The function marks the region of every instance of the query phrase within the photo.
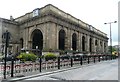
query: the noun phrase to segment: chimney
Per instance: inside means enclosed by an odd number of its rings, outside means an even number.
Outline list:
[[[10,20],[13,21],[14,20],[13,16],[10,16]]]

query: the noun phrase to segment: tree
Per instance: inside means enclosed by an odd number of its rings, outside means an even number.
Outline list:
[[[108,46],[108,52],[111,52],[111,46]],[[117,51],[116,48],[112,47],[112,52]]]

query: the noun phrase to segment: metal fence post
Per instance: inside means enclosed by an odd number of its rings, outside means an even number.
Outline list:
[[[39,70],[41,73],[41,66],[42,60],[40,56],[39,60],[40,66]]]
[[[80,63],[82,66],[82,57],[80,57]]]
[[[100,55],[98,55],[98,60],[100,63]]]
[[[7,49],[9,45],[10,33],[7,31],[6,31],[3,36],[3,37],[5,40],[5,52],[4,65],[4,79],[6,79],[6,63],[7,59],[6,61],[7,55]]]
[[[58,69],[60,69],[60,57],[58,57]]]
[[[11,67],[11,77],[15,76],[14,75],[14,59],[12,55]]]
[[[94,64],[95,62],[95,56],[93,56],[94,58]]]
[[[73,67],[73,60],[71,56],[71,67]]]
[[[88,57],[88,65],[89,63],[89,55]]]

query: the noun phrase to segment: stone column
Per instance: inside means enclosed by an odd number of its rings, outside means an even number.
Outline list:
[[[23,34],[24,43],[22,44],[24,44],[23,46],[26,50],[27,46],[27,40],[26,36],[27,38],[26,33],[26,29],[22,30],[24,31]]]
[[[56,50],[58,50],[58,46],[59,42],[58,44],[59,37],[59,33],[58,26],[56,23],[55,27],[55,31],[56,37],[55,35],[56,39],[55,37],[56,43],[56,47],[55,45]]]
[[[94,52],[96,52],[95,43],[95,37],[93,37],[93,42],[92,40],[93,44],[92,42],[93,47],[92,50]]]
[[[65,50],[68,50],[68,36],[69,38],[68,33],[68,28],[63,27],[65,30]]]
[[[80,38],[81,35],[79,31],[78,33],[78,35],[77,40],[78,38],[77,43],[77,47],[78,45],[77,50],[81,51],[81,36]]]
[[[39,29],[43,29],[40,31],[42,31],[43,37],[43,50],[47,51],[48,49],[49,51],[50,44],[49,46],[50,42],[50,38],[49,40],[50,36],[50,31],[49,33],[50,29],[50,24],[49,23],[45,23],[45,24],[39,26]]]
[[[75,31],[77,40],[76,43],[76,50],[78,50],[79,46],[79,35],[78,34],[80,33],[76,32]]]
[[[31,34],[30,36],[29,29],[31,28],[26,28],[28,29],[27,32],[28,38],[27,36],[28,43],[28,47],[30,50],[31,47],[31,43],[32,45],[30,38]]]
[[[87,40],[87,35],[83,34],[85,35],[85,53],[87,50],[87,46],[88,48],[87,43],[88,43]]]
[[[67,30],[68,42],[68,50],[71,50],[71,31],[72,30],[68,29]]]
[[[82,48],[83,48],[82,43],[82,39],[83,35],[82,32],[80,38],[81,38],[81,42],[80,45],[81,43],[80,49],[81,47],[81,53],[83,51]]]
[[[101,53],[103,53],[103,41],[101,39]]]
[[[72,30],[70,28],[70,51],[72,47]]]
[[[108,52],[108,41],[105,42],[106,46],[106,50],[105,48],[106,52]]]
[[[102,45],[103,50],[103,54],[104,52],[104,41],[102,41],[102,42],[103,47]]]
[[[100,39],[98,39],[98,52],[99,54],[101,49],[100,44]]]
[[[90,36],[88,34],[86,38],[87,39],[86,43],[87,47],[86,45],[86,51],[89,52],[89,47],[90,49],[89,42]]]
[[[51,49],[55,50],[56,48],[56,43],[57,45],[56,40],[56,35],[57,37],[56,32],[56,28],[55,23],[49,23],[49,27],[46,28],[50,28],[48,30],[48,36],[47,34],[49,42],[47,43],[49,44],[48,48]]]

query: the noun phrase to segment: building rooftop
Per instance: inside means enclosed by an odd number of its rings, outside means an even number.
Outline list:
[[[79,25],[84,28],[88,29],[97,33],[103,36],[107,37],[107,34],[97,29],[91,25],[84,22],[79,19],[76,18],[68,13],[65,12],[56,7],[51,4],[49,4],[41,8],[37,8],[39,11],[40,15],[46,14],[44,13],[51,11],[49,12],[53,12],[57,15],[62,17],[63,18],[73,22]],[[19,22],[20,24],[20,22],[24,22],[28,20],[33,18],[33,13],[34,9],[32,12],[27,13],[24,15],[14,19],[14,23],[16,24]],[[11,20],[4,19],[8,22],[9,22],[13,23],[13,21],[11,22]]]

